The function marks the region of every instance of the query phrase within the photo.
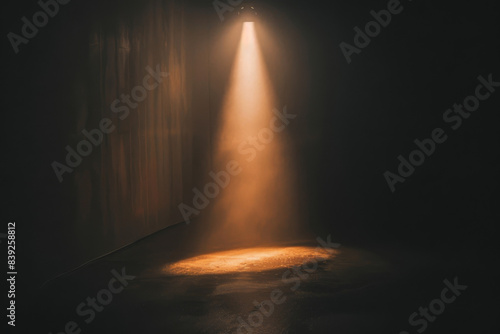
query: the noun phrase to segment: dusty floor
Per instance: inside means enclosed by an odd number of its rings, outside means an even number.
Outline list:
[[[485,264],[488,260],[471,251],[461,254],[437,255],[423,252],[418,254],[385,249],[369,250],[340,245],[334,255],[319,259],[317,267],[311,264],[308,271],[293,272],[292,265],[221,273],[215,270],[204,273],[172,273],[164,269],[176,261],[202,255],[182,247],[189,236],[181,227],[165,230],[124,249],[107,256],[46,284],[36,300],[34,322],[38,332],[51,333],[283,333],[334,333],[338,334],[419,332],[434,333],[492,333],[497,311],[490,297],[499,293],[494,273]],[[440,296],[445,286],[444,279],[453,282],[455,277],[467,288],[437,316],[423,325],[411,326],[408,321],[410,315]],[[285,246],[318,247],[316,239]],[[120,274],[129,275],[122,290],[118,280],[112,279]],[[95,311],[88,304],[87,297],[96,298]]]

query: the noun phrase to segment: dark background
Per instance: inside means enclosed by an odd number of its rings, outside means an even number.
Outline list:
[[[342,41],[352,44],[355,26],[363,27],[371,18],[369,11],[386,9],[387,1],[274,1],[262,3],[263,17],[272,26],[287,50],[285,62],[291,72],[275,80],[280,101],[300,117],[289,129],[297,161],[301,209],[306,217],[303,224],[315,235],[332,234],[335,240],[348,245],[393,249],[432,250],[445,253],[468,249],[496,250],[496,226],[500,220],[498,188],[499,153],[498,108],[500,104],[500,91],[495,93],[455,132],[442,121],[443,112],[474,92],[479,74],[485,77],[492,73],[495,81],[500,81],[499,13],[497,1],[456,2],[448,4],[431,1],[403,1],[404,10],[358,55],[348,65],[339,47]],[[25,272],[26,289],[34,289],[48,279],[103,253],[91,250],[93,240],[74,240],[74,210],[77,196],[71,182],[58,183],[50,166],[51,161],[62,157],[69,129],[74,122],[67,86],[76,79],[74,70],[86,62],[87,39],[91,20],[131,12],[139,6],[132,1],[74,1],[62,6],[58,15],[15,55],[6,37],[9,31],[20,32],[21,17],[40,10],[35,1],[8,2],[2,10],[4,81],[2,111],[3,157],[2,161],[3,221],[15,220],[18,225],[19,272]],[[189,58],[194,69],[207,59],[208,38],[216,38],[216,33],[224,29],[210,1],[185,1],[188,26],[193,37],[188,48]],[[427,138],[436,127],[444,127],[449,139],[403,184],[397,184],[395,194],[391,192],[383,176],[386,169],[396,173],[398,155],[408,156],[415,148],[413,140]],[[89,245],[84,252],[75,245],[83,243]],[[188,80],[202,80],[194,74]],[[206,106],[215,110],[214,103]],[[208,164],[207,158],[199,158]]]

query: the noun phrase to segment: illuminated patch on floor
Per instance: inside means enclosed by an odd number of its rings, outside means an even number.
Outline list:
[[[258,248],[240,249],[220,252],[202,255],[186,259],[167,265],[162,270],[169,275],[199,275],[222,274],[250,272],[258,272],[301,265],[309,261],[324,261],[334,256],[337,252],[333,250],[331,254],[318,248],[306,247],[267,247],[265,248]]]

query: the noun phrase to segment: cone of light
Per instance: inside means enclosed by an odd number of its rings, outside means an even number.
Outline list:
[[[224,170],[227,163],[232,160],[237,161],[242,170],[238,176],[232,176],[229,186],[218,195],[209,214],[209,219],[215,227],[206,240],[209,244],[217,245],[224,244],[253,244],[263,241],[273,241],[291,231],[295,223],[296,215],[289,166],[285,158],[286,129],[279,132],[272,130],[273,125],[283,126],[273,111],[277,106],[274,92],[260,48],[254,22],[244,22],[241,37],[232,70],[221,113],[221,119],[216,140],[215,168],[219,171]]]

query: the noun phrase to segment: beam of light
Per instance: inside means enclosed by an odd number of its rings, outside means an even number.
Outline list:
[[[277,107],[275,95],[260,48],[254,22],[244,22],[240,40],[222,109],[216,144],[216,152],[214,164],[216,172],[225,170],[228,162],[235,159],[241,167],[241,173],[231,178],[230,184],[216,199],[209,216],[210,226],[215,226],[205,240],[206,244],[211,245],[233,244],[239,247],[244,244],[255,244],[261,241],[273,241],[293,230],[296,218],[293,188],[290,181],[290,164],[286,159],[284,133],[273,132],[269,129],[272,124],[280,124],[272,110]]]
[[[207,254],[190,258],[166,265],[162,270],[165,274],[174,276],[183,275],[189,276],[239,273],[258,272],[303,265],[310,261],[315,262],[319,262],[326,261],[334,257],[336,253],[330,254],[311,247],[259,247],[261,248],[240,249]]]
[[[245,22],[243,25],[241,38],[233,69],[229,88],[225,98],[222,115],[223,119],[223,126],[221,130],[221,135],[226,138],[230,136],[233,140],[229,145],[236,144],[235,140],[243,141],[249,136],[254,135],[263,127],[267,126],[265,122],[272,110],[274,101],[274,94],[262,56],[256,34],[255,26],[253,22]],[[222,149],[237,149],[237,147],[232,148],[227,146]],[[224,144],[219,141],[219,145]]]

